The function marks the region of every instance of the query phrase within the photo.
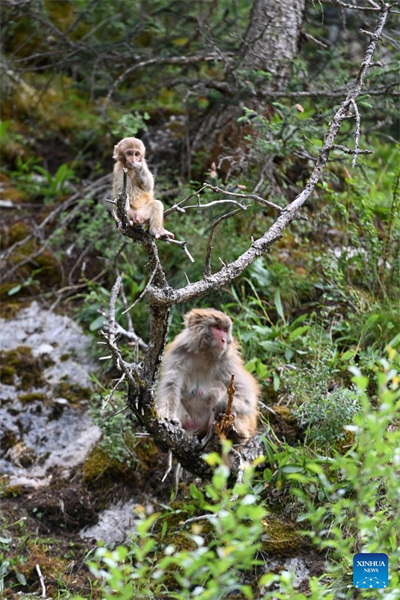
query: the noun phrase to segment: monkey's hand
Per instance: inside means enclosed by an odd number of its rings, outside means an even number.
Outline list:
[[[168,410],[168,406],[166,406],[161,408],[159,407],[157,408],[158,414],[158,416],[162,419],[171,423],[174,425],[181,425],[181,422],[177,414]]]
[[[214,414],[214,427],[215,431],[219,437],[223,436],[228,438],[228,436],[234,428],[235,417],[235,413],[229,412],[228,414],[227,408],[228,404],[226,400],[220,400],[216,405],[213,410]]]

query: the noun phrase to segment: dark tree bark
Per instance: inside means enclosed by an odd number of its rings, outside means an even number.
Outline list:
[[[290,73],[290,66],[297,53],[303,19],[305,0],[254,0],[249,23],[240,51],[240,57],[233,69],[231,65],[226,69],[225,78],[221,100],[211,106],[199,129],[194,133],[191,145],[191,152],[206,150],[211,162],[217,160],[223,149],[237,149],[244,137],[244,128],[236,121],[243,113],[244,107],[263,111],[268,101],[268,93],[283,90],[287,84]]]

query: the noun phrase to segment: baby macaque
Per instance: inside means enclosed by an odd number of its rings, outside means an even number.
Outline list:
[[[113,174],[113,190],[115,199],[123,187],[123,170],[127,168],[127,196],[128,200],[127,211],[130,226],[140,225],[149,221],[149,231],[157,239],[165,236],[174,238],[174,234],[166,230],[163,225],[163,204],[154,198],[154,178],[147,165],[145,158],[145,147],[142,141],[134,137],[128,137],[123,139],[115,145],[113,157],[116,161]]]
[[[218,416],[225,412],[228,400],[227,387],[233,373],[234,377],[235,394],[233,398],[232,413],[235,417],[234,424],[235,441],[244,442],[255,434],[257,425],[257,407],[259,392],[259,387],[252,375],[246,371],[239,355],[237,342],[231,337],[232,321],[225,313],[211,309],[194,309],[185,315],[185,328],[175,338],[167,348],[163,361],[156,399],[157,410],[160,416],[178,424],[191,435],[196,435],[200,438],[205,437]]]

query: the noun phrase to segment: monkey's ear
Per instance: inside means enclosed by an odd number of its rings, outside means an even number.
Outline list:
[[[192,315],[191,311],[184,315],[184,324],[186,327],[190,327],[191,323],[190,324],[191,319],[191,315]]]
[[[185,314],[184,319],[185,325],[190,328],[195,326],[199,324],[204,318],[203,312],[202,309],[192,309],[192,310]]]
[[[116,160],[118,159],[119,153],[119,144],[116,144],[114,147],[113,155],[112,157]]]

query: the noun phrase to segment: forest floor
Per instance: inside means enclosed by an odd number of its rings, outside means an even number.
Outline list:
[[[142,462],[129,467],[120,460],[111,458],[102,448],[102,431],[93,421],[89,405],[94,386],[89,375],[97,370],[89,351],[91,340],[72,319],[43,308],[34,302],[9,319],[0,319],[2,335],[0,349],[1,360],[0,411],[2,426],[0,437],[1,534],[2,574],[4,581],[4,598],[15,598],[17,591],[39,592],[41,587],[38,568],[43,575],[50,595],[62,586],[74,593],[88,594],[93,584],[86,562],[100,539],[109,543],[122,543],[134,525],[133,509],[138,505],[148,512],[154,511],[155,503],[167,498],[169,491],[159,483],[166,468],[166,459],[146,437],[139,441],[136,448],[136,456],[142,455]],[[99,522],[99,515],[108,510]],[[148,478],[150,468],[153,476]]]

